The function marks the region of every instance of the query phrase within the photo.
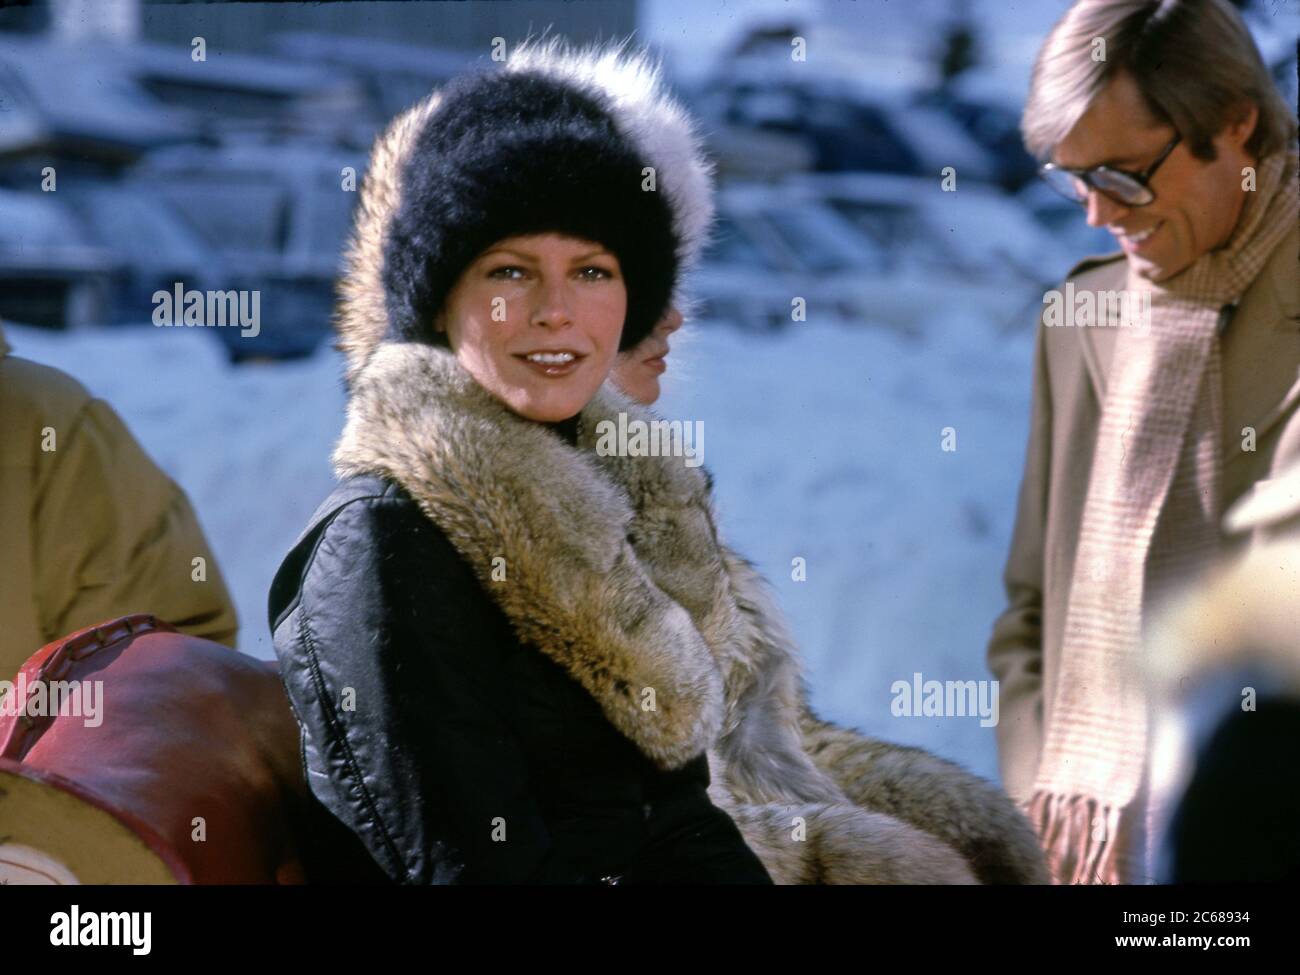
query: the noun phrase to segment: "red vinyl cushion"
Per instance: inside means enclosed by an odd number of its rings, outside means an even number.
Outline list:
[[[256,660],[217,643],[182,634],[152,616],[136,614],[89,627],[40,649],[22,667],[29,689],[36,680],[101,681],[101,723],[94,728],[65,702],[62,714],[51,718],[0,713],[0,756],[111,811],[168,862],[179,862],[178,881],[200,883],[297,883],[304,879],[291,834],[290,807],[304,795],[296,723],[273,662]]]

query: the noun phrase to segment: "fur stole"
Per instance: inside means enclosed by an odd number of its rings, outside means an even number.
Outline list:
[[[399,482],[447,536],[506,615],[519,639],[561,664],[596,700],[609,721],[662,769],[673,769],[707,751],[711,775],[710,798],[730,815],[778,883],[898,883],[1043,882],[1045,877],[1033,832],[1001,790],[922,750],[888,745],[821,721],[808,708],[796,649],[759,575],[719,540],[707,475],[678,457],[604,457],[596,452],[599,422],[656,418],[606,385],[583,412],[576,449],[546,427],[516,416],[478,386],[445,348],[382,341],[352,378],[347,424],[333,458],[339,476],[372,472]]]

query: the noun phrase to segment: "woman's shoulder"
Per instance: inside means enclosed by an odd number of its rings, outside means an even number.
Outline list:
[[[315,511],[280,566],[272,583],[268,601],[269,620],[272,630],[313,588],[315,582],[328,582],[331,588],[344,581],[382,593],[390,591],[394,583],[406,584],[414,576],[428,585],[440,580],[459,591],[472,581],[472,574],[437,524],[428,518],[398,482],[377,475],[356,475],[339,482]]]
[[[418,507],[410,496],[398,482],[378,474],[362,474],[348,477],[338,482],[313,513],[299,539],[308,536],[318,527],[332,520],[343,510],[359,503],[364,507],[373,507],[381,505],[396,511],[408,510],[418,512]]]

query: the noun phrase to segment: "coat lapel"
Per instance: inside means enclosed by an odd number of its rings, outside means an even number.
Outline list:
[[[1104,308],[1098,310],[1100,316],[1099,325],[1079,328],[1082,335],[1081,343],[1085,362],[1099,404],[1104,404],[1109,370],[1118,333],[1118,328],[1110,324]],[[1100,292],[1123,289],[1126,283],[1127,263],[1124,259],[1106,264],[1096,270],[1096,283],[1089,282],[1089,286]]]
[[[1296,287],[1297,249],[1300,244],[1300,231],[1293,229],[1276,248],[1262,272],[1243,297],[1223,339],[1223,364],[1226,462],[1243,454],[1243,429],[1250,427],[1259,439],[1300,401],[1300,290]]]

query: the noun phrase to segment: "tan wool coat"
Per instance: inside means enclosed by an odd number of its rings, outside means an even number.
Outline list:
[[[1028,799],[1038,767],[1044,733],[1051,716],[1076,547],[1117,328],[1103,323],[1087,327],[1045,327],[1040,320],[1036,337],[1030,434],[1011,547],[1004,578],[1009,603],[994,625],[987,653],[988,665],[1000,683],[999,762],[1003,783],[1014,799]],[[1224,508],[1240,498],[1258,482],[1273,478],[1300,455],[1300,291],[1295,285],[1300,234],[1294,228],[1272,253],[1264,269],[1243,296],[1222,338]],[[1068,275],[1076,290],[1119,291],[1125,287],[1126,264],[1122,253],[1083,261]],[[1248,535],[1224,540],[1228,557],[1251,540]]]
[[[65,373],[13,355],[0,332],[0,622],[0,680],[11,680],[26,659],[48,642],[86,626],[127,614],[151,613],[188,633],[234,646],[237,629],[236,612],[219,569],[185,493],[148,457],[114,410]],[[192,559],[206,560],[206,581],[193,581]]]

